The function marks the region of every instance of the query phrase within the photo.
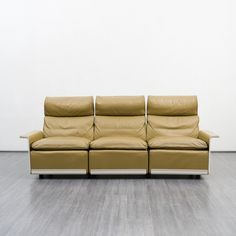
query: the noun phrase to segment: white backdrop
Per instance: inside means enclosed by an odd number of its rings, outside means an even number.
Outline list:
[[[213,150],[236,150],[236,90],[235,86],[236,72],[236,0],[201,0],[197,1],[181,0],[168,0],[164,1],[150,0],[121,0],[117,1],[105,0],[88,0],[84,1],[70,0],[45,0],[37,1],[9,0],[0,2],[0,150],[26,150],[26,143],[19,139],[19,135],[34,129],[41,129],[43,122],[43,101],[46,96],[105,95],[198,95],[199,103],[200,124],[201,128],[212,130],[219,134],[221,138],[213,143]]]

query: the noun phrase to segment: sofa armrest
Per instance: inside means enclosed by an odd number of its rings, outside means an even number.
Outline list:
[[[33,144],[32,143],[37,141],[45,137],[44,136],[44,135],[42,131],[34,131],[30,132],[24,135],[21,135],[20,138],[24,138],[28,139],[29,143],[29,144]]]
[[[199,133],[198,138],[204,141],[208,144],[210,143],[210,139],[213,138],[219,138],[219,137],[218,135],[213,133],[214,132],[200,130]]]

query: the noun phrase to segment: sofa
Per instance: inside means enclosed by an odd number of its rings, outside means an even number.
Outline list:
[[[31,174],[88,174],[88,152],[90,143],[93,139],[94,106],[93,101],[93,97],[46,97],[44,105],[44,114],[45,112],[43,131],[35,131],[22,136],[22,138],[27,138],[28,140],[30,165],[30,170]]]
[[[209,149],[210,145],[210,139],[217,136],[205,131],[199,131],[199,127],[198,104],[196,96],[149,96],[147,106],[147,139],[149,150],[149,172],[152,174],[183,174],[200,175],[209,173],[209,157],[210,153]]]
[[[147,107],[144,96],[97,96],[94,104],[92,95],[82,97],[46,97],[44,104],[44,120],[43,131],[36,131],[20,136],[28,140],[28,152],[30,163],[30,174],[37,174],[41,177],[47,174],[87,174],[91,175],[108,174],[137,174],[141,175],[170,174],[181,174],[196,175],[209,174],[210,149],[211,139],[219,136],[208,132],[199,130],[198,104],[196,96],[148,96]]]
[[[109,96],[99,96],[96,98],[95,109],[96,116],[95,114],[94,140],[90,143],[89,158],[89,164],[90,174],[147,174],[148,170],[148,148],[146,140],[146,130],[145,107],[145,100],[144,96],[115,96],[117,97]]]

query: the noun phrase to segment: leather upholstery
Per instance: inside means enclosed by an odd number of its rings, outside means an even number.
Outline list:
[[[143,116],[96,116],[95,119],[95,129],[94,138],[96,139],[101,137],[114,136],[131,136],[140,138],[144,140],[146,139],[146,130],[145,117]]]
[[[91,96],[85,97],[87,96],[82,96],[84,97],[46,97],[44,105],[44,110],[45,116],[62,117],[72,117],[85,116],[89,116],[93,115],[94,111],[93,102],[93,97]]]
[[[83,137],[87,138],[91,140],[93,139],[93,122],[94,118],[93,116],[77,117],[52,117],[46,116],[44,119],[44,127],[43,129],[45,137],[62,136],[72,136]]]
[[[144,150],[90,150],[89,153],[89,165],[90,169],[144,169],[148,170],[148,152]]]
[[[149,156],[150,164],[149,162],[150,169],[197,169],[208,170],[208,152],[207,150],[203,150],[199,151],[200,150],[167,150],[155,149],[151,149],[149,152]]]
[[[199,131],[199,133],[198,138],[204,141],[209,144],[210,143],[210,139],[214,137],[218,137],[219,136],[208,131],[204,131],[203,130]]]
[[[93,104],[93,97],[47,97],[45,100],[45,112],[44,127],[43,129],[45,137],[64,136],[74,136],[87,138],[91,140],[93,139],[93,123],[94,119],[93,115],[94,111]]]
[[[67,136],[69,137],[50,137],[42,139],[37,141],[32,144],[32,149],[37,150],[81,150],[79,149],[85,150],[89,148],[89,146],[90,140],[82,137],[73,137]]]
[[[72,150],[50,151],[38,151],[40,150],[34,151],[35,150],[31,151],[31,169],[83,169],[88,170],[88,151],[81,151],[83,150],[76,151]]]
[[[145,100],[143,96],[139,96],[109,97],[110,96],[104,97],[96,97],[96,106],[95,129],[95,139],[102,137],[113,136],[131,136],[141,138],[144,140],[146,139],[146,134],[145,115],[144,117],[145,111]]]
[[[47,97],[45,100],[44,139],[42,139],[37,142],[32,143],[32,147],[38,150],[31,150],[31,169],[83,169],[88,170],[88,150],[75,150],[78,149],[88,149],[89,143],[93,136],[93,110],[93,97]]]
[[[148,106],[147,111],[148,115],[147,130],[147,139],[149,140],[157,136],[187,136],[197,138],[199,131],[199,118],[197,114],[197,98],[194,96],[148,96]]]
[[[42,131],[33,131],[29,133],[20,137],[25,138],[27,138],[29,141],[30,146],[32,143],[37,141],[45,137],[44,136],[44,135]]]
[[[180,169],[208,170],[208,159],[209,157],[208,146],[205,140],[198,139],[199,133],[199,123],[197,98],[194,96],[149,96],[148,99],[147,115],[148,113],[147,134],[148,144],[150,149],[149,152],[149,169]]]
[[[207,143],[200,139],[198,139],[190,137],[183,136],[175,137],[162,136],[158,136],[154,138],[153,138],[147,142],[150,148],[163,149],[170,149],[189,150],[201,150],[208,149],[208,147]]]
[[[143,96],[109,96],[105,97],[99,96],[96,99],[96,115],[94,119],[93,97],[47,97],[45,100],[45,115],[43,132],[34,132],[24,137],[28,138],[31,145],[30,155],[31,163],[31,169],[84,169],[88,172],[88,166],[91,169],[162,169],[178,169],[182,170],[186,169],[188,174],[191,170],[208,170],[209,152],[209,142],[212,135],[203,131],[199,131],[199,123],[197,99],[195,96],[149,96],[148,100],[147,117],[147,125],[145,115],[145,100]]]
[[[148,116],[147,132],[148,140],[154,137],[159,136],[187,136],[191,137],[196,138],[198,137],[199,129],[198,125],[199,123],[199,117],[197,116],[160,116],[148,115]]]
[[[167,116],[190,116],[197,115],[198,105],[196,96],[149,96],[148,99],[148,115]]]
[[[117,149],[136,150],[144,149],[143,150],[147,149],[147,144],[143,139],[135,137],[125,136],[113,136],[109,137],[102,137],[95,140],[90,143],[90,148],[93,149]]]
[[[96,115],[101,116],[134,116],[145,115],[145,100],[144,96],[97,96],[96,99]]]
[[[146,138],[145,104],[145,100],[143,96],[131,96],[125,97],[96,97],[95,135],[95,140],[91,142],[89,154],[89,165],[90,169],[144,169],[148,170],[148,156]]]

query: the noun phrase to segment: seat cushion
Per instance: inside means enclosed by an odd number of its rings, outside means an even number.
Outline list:
[[[89,148],[89,146],[90,140],[82,137],[76,137],[70,136],[68,137],[50,137],[41,139],[33,143],[32,144],[32,149],[37,150],[84,150]]]
[[[159,136],[149,140],[148,144],[150,148],[161,149],[169,149],[188,150],[203,150],[208,148],[208,147],[207,143],[199,139],[185,136],[170,137],[168,136]]]
[[[129,149],[135,150],[139,150],[139,149],[143,150],[147,149],[147,143],[143,139],[135,137],[123,136],[111,136],[107,137],[102,137],[95,140],[90,143],[90,148],[93,149],[120,149],[131,150]]]

